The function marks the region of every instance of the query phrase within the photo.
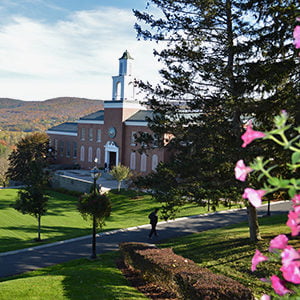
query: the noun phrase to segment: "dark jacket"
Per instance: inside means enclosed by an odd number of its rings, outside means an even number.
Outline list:
[[[157,224],[158,220],[158,217],[155,212],[151,212],[153,213],[150,213],[148,217],[150,220],[150,224]]]

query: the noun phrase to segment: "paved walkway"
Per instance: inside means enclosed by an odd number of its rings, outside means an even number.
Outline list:
[[[158,223],[157,230],[158,228],[159,236],[150,241],[147,237],[151,225],[145,225],[102,233],[97,235],[97,252],[98,254],[118,249],[118,243],[128,241],[156,243],[164,239],[178,237],[185,235],[241,222],[247,220],[247,214],[244,208],[239,210],[233,210],[182,218],[171,221]],[[4,253],[0,253],[0,277],[5,277],[48,266],[80,258],[89,257],[91,254],[91,236],[87,236],[78,238],[30,248],[14,251]],[[288,212],[291,208],[290,200],[286,202],[278,202],[273,204],[271,209],[272,215]],[[258,209],[258,216],[265,215],[267,209],[265,205]]]

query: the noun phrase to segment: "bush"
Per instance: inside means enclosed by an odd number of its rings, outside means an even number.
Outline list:
[[[185,258],[174,253],[171,248],[158,249],[153,245],[138,243],[121,243],[120,248],[126,265],[140,271],[144,279],[155,283],[176,294],[179,299],[197,299],[214,300],[218,299],[227,300],[241,300],[254,299],[254,297],[249,289],[236,281],[225,276],[212,273],[210,270],[200,267],[191,260]]]

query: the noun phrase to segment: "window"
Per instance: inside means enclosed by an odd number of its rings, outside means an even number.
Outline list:
[[[58,140],[56,139],[54,139],[54,151],[55,149],[54,153],[54,157],[57,158],[58,144]]]
[[[147,157],[145,153],[144,152],[141,156],[141,172],[146,172],[147,168]]]
[[[71,145],[70,141],[67,141],[66,146],[66,157],[70,157],[71,153]]]
[[[131,131],[131,135],[130,142],[131,146],[136,146],[136,134],[137,134],[134,130],[132,133]]]
[[[93,128],[89,128],[89,132],[88,130],[89,134],[89,141],[93,141]]]
[[[81,140],[84,141],[85,139],[85,128],[81,128]]]
[[[154,134],[153,137],[153,147],[157,148],[158,146],[159,136],[156,134]]]
[[[75,142],[73,142],[73,158],[77,158],[77,143]]]
[[[152,157],[152,171],[155,171],[158,164],[158,157],[155,153]]]
[[[135,152],[131,152],[130,159],[130,168],[131,170],[135,170],[136,168],[136,154]]]
[[[60,156],[63,157],[64,155],[64,141],[59,141],[59,146]]]
[[[82,162],[86,159],[84,158],[85,156],[85,150],[84,146],[81,146],[80,151],[80,161],[82,161]]]
[[[93,162],[93,154],[92,147],[89,147],[88,150],[88,162]]]
[[[101,152],[100,148],[97,148],[96,151],[96,158],[99,165],[101,162]]]
[[[101,129],[97,129],[97,142],[101,142]]]

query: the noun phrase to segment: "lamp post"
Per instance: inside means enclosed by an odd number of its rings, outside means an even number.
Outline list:
[[[92,253],[91,258],[94,259],[96,258],[96,219],[94,214],[93,217],[93,224],[92,241]],[[96,182],[100,175],[100,173],[99,169],[95,166],[90,172],[91,176],[93,179],[93,192],[96,199]]]

